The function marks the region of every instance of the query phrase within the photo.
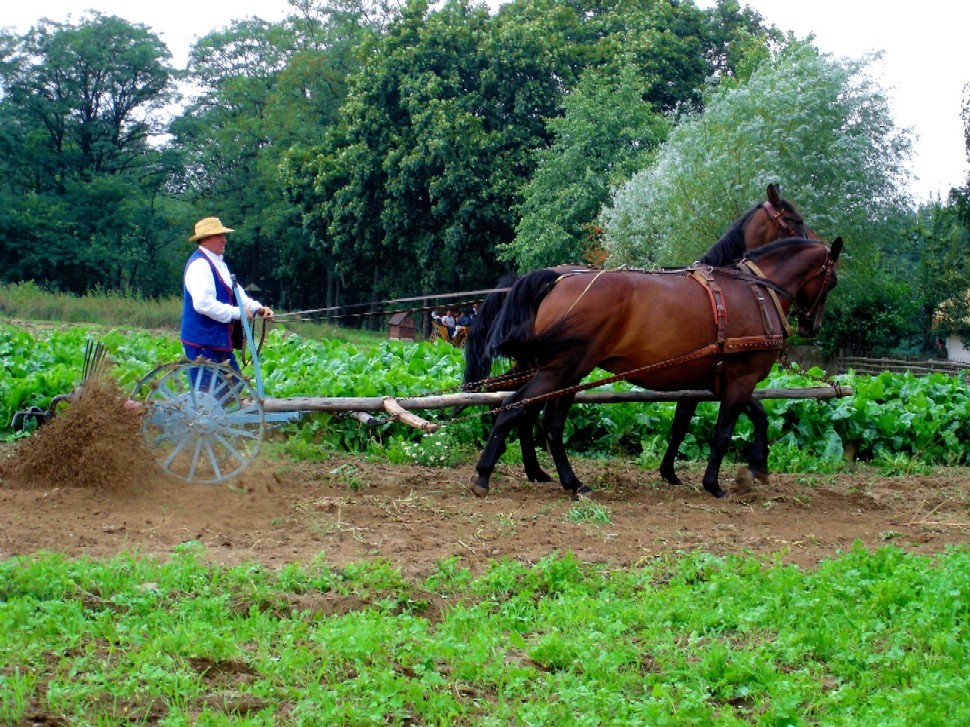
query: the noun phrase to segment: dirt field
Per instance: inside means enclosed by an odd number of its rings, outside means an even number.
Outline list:
[[[576,462],[577,472],[595,491],[592,502],[609,521],[569,520],[577,507],[592,511],[588,503],[570,501],[558,484],[528,484],[518,466],[499,466],[488,499],[477,499],[466,489],[473,465],[448,470],[365,462],[363,458],[342,457],[314,464],[275,462],[263,458],[230,483],[216,486],[187,484],[164,475],[141,448],[140,438],[131,420],[93,396],[89,406],[73,405],[78,416],[59,416],[29,440],[0,447],[0,559],[44,550],[103,558],[125,551],[166,558],[183,542],[203,543],[205,560],[227,564],[255,561],[271,566],[322,558],[333,567],[364,559],[385,558],[415,578],[432,572],[438,560],[456,557],[477,573],[493,559],[510,558],[533,563],[555,551],[571,551],[584,560],[623,566],[662,554],[699,549],[718,554],[780,554],[783,561],[809,567],[850,547],[856,539],[872,550],[890,542],[920,553],[938,552],[950,544],[970,542],[970,469],[939,469],[928,475],[885,477],[866,467],[849,476],[774,475],[770,486],[756,484],[753,493],[715,501],[700,488],[701,466],[681,468],[684,487],[669,487],[654,473],[624,462]]]

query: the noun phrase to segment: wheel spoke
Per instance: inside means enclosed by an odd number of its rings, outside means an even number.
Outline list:
[[[218,483],[242,471],[256,456],[265,426],[261,401],[250,383],[236,371],[224,365],[211,362],[180,362],[155,369],[139,383],[132,398],[140,399],[147,406],[142,428],[145,439],[163,468],[172,474],[190,482]]]
[[[176,456],[181,452],[191,439],[191,433],[187,432],[177,444],[169,455],[164,461],[163,466],[165,469],[170,471],[170,467]]]
[[[212,447],[209,437],[204,438],[206,450],[209,456],[211,465],[213,470],[213,474],[216,480],[221,480],[223,477],[219,465],[219,459],[216,455]]]
[[[228,461],[229,457],[235,457],[240,463],[243,466],[249,462],[252,457],[248,458],[235,447],[232,444],[232,443],[223,437],[217,434],[216,437],[226,450],[227,454],[226,460]]]

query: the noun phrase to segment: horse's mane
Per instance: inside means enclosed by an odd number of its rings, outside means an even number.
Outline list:
[[[787,247],[813,245],[820,244],[824,245],[824,241],[798,237],[791,237],[778,240],[756,249],[748,251],[743,257],[754,260]]]
[[[750,209],[729,228],[722,237],[707,250],[696,262],[705,265],[710,265],[716,267],[722,267],[733,263],[742,257],[745,252],[745,244],[742,229],[744,225],[750,217],[761,205],[756,205]]]

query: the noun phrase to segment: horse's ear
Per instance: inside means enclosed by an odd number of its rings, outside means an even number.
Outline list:
[[[782,206],[780,192],[777,184],[769,184],[767,187],[767,193],[768,201],[778,209]]]
[[[837,260],[843,248],[843,238],[839,235],[833,242],[831,246],[831,251],[830,256],[833,262]]]

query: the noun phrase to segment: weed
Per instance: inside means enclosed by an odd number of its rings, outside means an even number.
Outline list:
[[[566,521],[576,523],[582,523],[605,524],[612,522],[612,510],[606,506],[591,500],[587,499],[571,507],[565,517]]]
[[[339,487],[355,492],[363,489],[367,486],[358,473],[358,469],[355,465],[349,464],[343,464],[329,471],[330,486]]]

